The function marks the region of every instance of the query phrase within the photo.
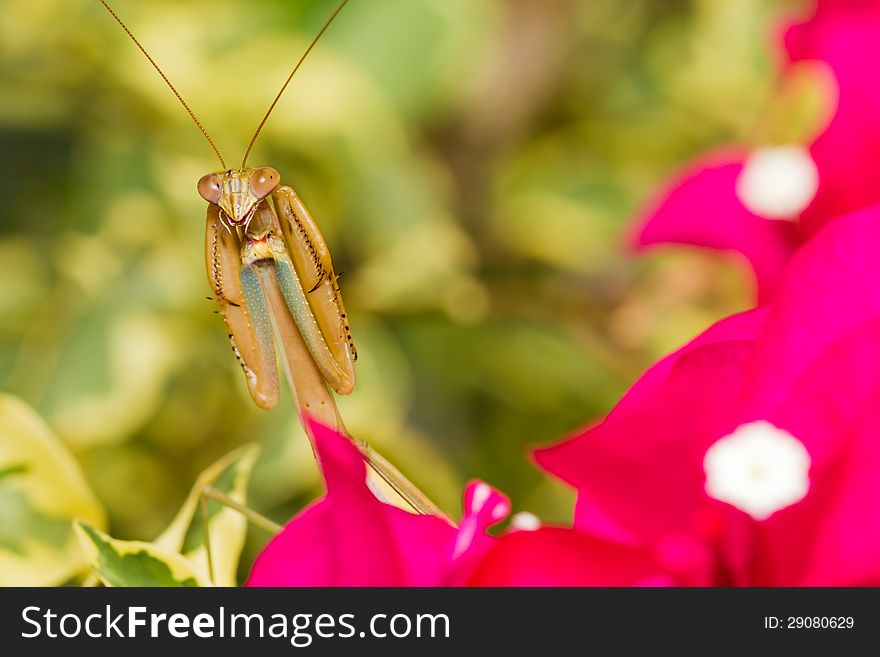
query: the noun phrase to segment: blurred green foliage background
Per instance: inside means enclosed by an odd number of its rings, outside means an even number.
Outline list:
[[[715,320],[752,302],[742,264],[681,249],[634,258],[625,245],[632,220],[652,192],[689,157],[717,144],[751,141],[774,89],[778,54],[769,46],[775,21],[801,4],[766,0],[352,0],[308,60],[265,128],[250,162],[275,166],[309,206],[331,248],[360,353],[357,389],[340,407],[351,432],[370,441],[455,516],[462,487],[471,478],[482,478],[509,494],[515,507],[558,522],[570,519],[572,495],[529,463],[528,448],[555,441],[604,414],[646,366]],[[3,0],[0,23],[0,387],[32,404],[72,450],[109,515],[112,535],[152,540],[170,520],[200,470],[223,453],[251,440],[263,446],[251,488],[251,506],[282,522],[320,493],[318,472],[289,401],[266,413],[252,405],[213,303],[203,267],[204,204],[194,189],[198,177],[218,167],[209,147],[147,62],[96,0]],[[115,0],[115,8],[181,91],[229,161],[236,164],[270,99],[335,3],[328,0]],[[266,536],[254,530],[242,566],[245,571]]]

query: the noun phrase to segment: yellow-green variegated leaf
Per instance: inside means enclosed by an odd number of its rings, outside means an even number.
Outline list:
[[[114,539],[84,522],[75,521],[74,526],[84,551],[96,575],[105,585],[113,587],[192,587],[210,585],[195,570],[190,562],[179,554],[159,548],[155,544],[139,541],[125,541]]]
[[[250,475],[259,451],[257,446],[249,445],[227,454],[200,474],[187,499],[170,525],[154,543],[158,548],[183,554],[192,564],[202,577],[218,586],[235,586],[237,566],[246,537],[247,519],[237,511],[212,500],[208,501],[206,505],[208,520],[208,540],[206,545],[203,516],[200,504],[200,495],[209,485],[245,506]],[[208,545],[211,553],[211,569],[208,562]]]
[[[83,569],[86,563],[71,529],[71,519],[81,518],[98,527],[104,527],[106,523],[104,510],[88,486],[74,458],[38,415],[20,399],[0,393],[0,586],[48,586],[63,583]]]

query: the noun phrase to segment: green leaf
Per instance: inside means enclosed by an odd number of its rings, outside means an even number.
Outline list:
[[[213,501],[207,502],[208,528],[207,536],[210,547],[214,578],[210,577],[203,519],[199,508],[200,496],[209,485],[241,504],[246,504],[246,494],[251,473],[259,451],[257,446],[249,445],[227,454],[200,474],[187,499],[170,525],[154,543],[157,548],[183,554],[205,580],[211,580],[217,586],[235,586],[237,566],[246,537],[247,521],[239,512]]]
[[[27,558],[26,542],[33,537],[38,537],[45,544],[62,551],[69,537],[69,520],[48,517],[31,505],[29,500],[18,490],[3,488],[0,492],[0,549],[7,550],[23,558]]]
[[[123,541],[114,539],[84,522],[76,521],[74,527],[97,575],[105,585],[115,587],[190,587],[207,585],[195,571],[190,562],[181,555],[158,548],[153,544],[137,541]]]
[[[103,509],[86,483],[75,459],[32,409],[16,397],[0,393],[0,586],[48,586],[64,583],[85,567],[86,563],[71,530],[71,519],[81,518],[98,527],[105,527],[106,519]]]

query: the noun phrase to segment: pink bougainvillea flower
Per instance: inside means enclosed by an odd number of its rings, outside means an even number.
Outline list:
[[[365,465],[362,456],[349,439],[314,421],[308,423],[327,487],[326,495],[291,521],[266,547],[257,558],[247,582],[248,586],[431,586],[460,584],[494,539],[486,535],[486,529],[509,515],[509,503],[505,497],[483,482],[474,482],[466,488],[464,514],[458,528],[435,516],[413,514],[378,500],[367,486]]]
[[[818,61],[829,68],[834,82],[829,103],[834,109],[826,126],[813,142],[804,146],[772,146],[716,152],[699,157],[652,201],[638,220],[635,243],[638,248],[661,243],[686,244],[740,254],[753,267],[759,305],[774,298],[783,269],[794,250],[832,217],[880,202],[880,188],[873,173],[880,168],[880,96],[873,65],[880,57],[880,1],[819,1],[814,15],[808,21],[790,24],[782,31],[786,54],[790,62]]]
[[[812,60],[824,62],[832,71],[837,87],[837,105],[835,113],[825,130],[810,146],[810,153],[817,166],[821,183],[812,204],[804,211],[801,220],[806,233],[811,234],[830,218],[880,201],[880,191],[874,174],[880,166],[880,89],[876,83],[876,63],[880,57],[880,3],[876,0],[819,0],[814,14],[809,20],[789,26],[784,35],[785,47],[791,62]]]
[[[649,551],[680,584],[847,585],[880,584],[880,367],[880,212],[879,205],[833,220],[793,257],[772,306],[725,320],[647,372],[602,423],[561,444],[536,453],[539,464],[579,490],[574,523],[576,531]]]

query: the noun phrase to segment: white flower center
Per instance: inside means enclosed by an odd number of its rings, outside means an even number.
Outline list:
[[[541,521],[537,516],[529,512],[523,511],[513,515],[510,520],[510,528],[523,531],[535,531],[541,527]]]
[[[704,459],[704,468],[706,476],[705,490],[709,496],[737,507],[757,520],[764,520],[774,513],[803,499],[809,488],[810,455],[802,442],[792,435],[764,420],[742,424],[732,433],[720,439],[707,450]]]
[[[736,194],[745,207],[754,214],[771,219],[796,219],[813,199],[818,189],[819,179],[817,167],[806,149],[801,146],[776,146],[759,148],[753,151],[747,159],[741,172],[736,181]]]

